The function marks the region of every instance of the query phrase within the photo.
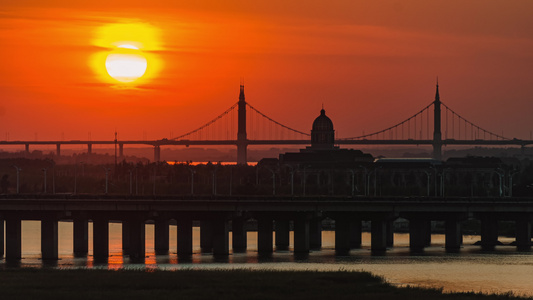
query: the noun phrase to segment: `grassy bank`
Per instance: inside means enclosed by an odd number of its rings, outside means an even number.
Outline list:
[[[244,270],[224,271],[187,270],[146,272],[142,271],[69,270],[8,269],[0,271],[0,299],[145,299],[273,299],[404,299],[522,299],[508,295],[483,295],[471,293],[445,294],[438,290],[415,288],[397,288],[386,283],[380,278],[364,272],[311,272],[249,271]]]

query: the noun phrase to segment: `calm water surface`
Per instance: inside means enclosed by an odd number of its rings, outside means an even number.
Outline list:
[[[291,251],[276,252],[266,257],[257,255],[257,232],[248,232],[248,251],[244,253],[235,253],[223,258],[214,258],[211,254],[201,253],[199,243],[199,229],[195,227],[193,234],[193,244],[194,254],[186,258],[178,258],[176,251],[176,226],[170,226],[170,255],[154,255],[154,225],[146,225],[146,259],[144,264],[131,264],[127,256],[122,256],[121,243],[121,224],[110,223],[110,258],[107,264],[95,264],[92,258],[92,224],[89,225],[90,242],[88,257],[74,257],[72,253],[72,223],[62,221],[59,225],[59,250],[60,260],[50,266],[62,268],[77,268],[81,267],[114,269],[125,268],[153,268],[165,270],[194,269],[308,270],[327,271],[350,270],[365,270],[384,277],[389,282],[396,285],[412,285],[442,288],[446,291],[478,291],[487,293],[512,291],[516,294],[533,297],[533,254],[528,252],[518,252],[514,246],[498,246],[493,253],[481,252],[480,247],[471,245],[479,240],[479,236],[464,236],[464,246],[458,254],[449,254],[444,251],[444,235],[432,235],[432,245],[421,255],[411,255],[408,246],[408,234],[395,234],[395,246],[384,255],[378,256],[372,255],[370,251],[370,234],[363,232],[363,248],[352,250],[349,256],[336,256],[334,250],[334,232],[323,231],[323,248],[319,251],[312,251],[309,255],[302,257],[295,256]],[[23,235],[22,242],[23,258],[20,263],[20,267],[44,267],[40,257],[40,221],[23,221],[22,226]],[[511,243],[514,238],[499,238],[505,244]],[[0,268],[6,265],[5,260],[0,260]]]

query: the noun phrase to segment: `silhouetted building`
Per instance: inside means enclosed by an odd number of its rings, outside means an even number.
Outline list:
[[[445,195],[458,196],[468,195],[471,196],[501,196],[512,195],[513,175],[519,171],[520,167],[520,163],[517,159],[511,158],[485,157],[470,156],[466,157],[449,158],[446,162],[443,172],[443,187]]]
[[[432,196],[439,193],[437,186],[439,180],[437,176],[442,168],[442,161],[429,158],[380,158],[375,161],[373,165],[372,177],[372,181],[375,185],[374,194],[384,196]]]
[[[312,126],[311,135],[311,147],[308,149],[317,150],[326,150],[338,148],[334,146],[334,130],[333,123],[330,118],[326,116],[324,108],[322,109],[319,116],[315,119]]]
[[[322,109],[319,116],[313,122],[311,133],[311,146],[296,152],[292,152],[280,154],[279,159],[280,167],[285,167],[290,169],[301,177],[302,182],[308,183],[308,190],[312,193],[325,193],[330,194],[339,193],[344,193],[345,187],[351,187],[351,194],[360,193],[364,190],[364,179],[368,170],[371,166],[374,160],[373,156],[359,150],[349,149],[341,149],[335,145],[333,121],[325,114],[325,110]]]
[[[353,169],[358,167],[363,163],[372,163],[374,159],[371,154],[366,154],[359,150],[347,149],[341,149],[335,145],[334,132],[334,128],[332,120],[325,114],[325,110],[322,109],[319,116],[315,119],[312,125],[311,136],[311,146],[296,153],[286,153],[280,155],[280,163],[299,168],[337,169]]]

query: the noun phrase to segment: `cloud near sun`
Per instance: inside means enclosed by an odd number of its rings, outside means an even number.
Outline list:
[[[94,35],[93,45],[103,49],[91,57],[90,64],[99,79],[105,82],[124,87],[134,86],[148,82],[156,77],[162,67],[162,62],[154,51],[162,50],[162,46],[159,40],[160,30],[156,27],[146,23],[136,22],[125,23],[106,24],[96,29]]]

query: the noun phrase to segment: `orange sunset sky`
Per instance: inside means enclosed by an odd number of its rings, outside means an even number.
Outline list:
[[[3,0],[0,9],[0,140],[84,140],[88,138],[112,140],[116,129],[120,139],[153,139],[170,138],[197,128],[228,108],[238,100],[240,79],[245,78],[246,101],[274,119],[291,127],[308,132],[322,105],[333,120],[338,137],[354,136],[379,130],[399,122],[428,105],[434,98],[436,77],[439,77],[441,100],[460,114],[484,128],[509,137],[529,139],[533,124],[533,1],[426,1],[293,0],[221,1],[121,0],[117,1]],[[135,43],[148,59],[146,75],[130,85],[121,83],[106,75],[103,57],[121,41]]]

